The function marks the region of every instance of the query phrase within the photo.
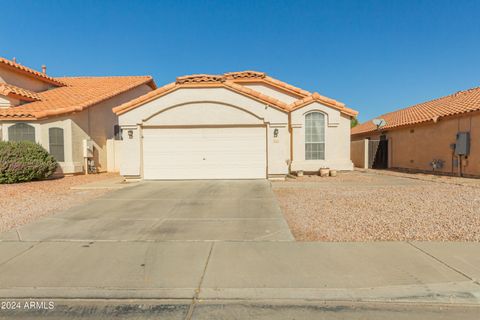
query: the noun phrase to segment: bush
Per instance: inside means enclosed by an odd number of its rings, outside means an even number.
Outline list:
[[[44,179],[50,176],[55,172],[57,165],[56,160],[40,145],[29,141],[13,142],[0,142],[0,183],[13,183]]]
[[[358,125],[358,119],[356,118],[352,118],[351,121],[351,128],[353,128]]]

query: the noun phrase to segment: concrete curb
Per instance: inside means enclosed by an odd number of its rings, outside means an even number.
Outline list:
[[[370,288],[261,288],[201,288],[196,299],[201,301],[226,300],[237,301],[241,300],[250,301],[272,300],[299,301],[316,301],[333,302],[337,301],[350,302],[372,302],[438,304],[455,305],[473,305],[480,306],[480,286],[472,282],[467,282],[415,285]],[[197,288],[107,288],[85,287],[67,288],[63,287],[49,288],[24,287],[20,288],[0,288],[0,297],[7,299],[135,299],[143,300],[154,299],[168,300],[173,299],[193,299],[196,295]]]
[[[436,304],[440,303],[447,304],[465,304],[480,305],[480,287],[476,283],[469,281],[464,282],[433,284],[397,286],[366,288],[220,288],[202,288],[198,299],[212,300],[210,299],[235,299],[256,300],[269,299],[336,301],[362,302],[394,302],[417,303]]]

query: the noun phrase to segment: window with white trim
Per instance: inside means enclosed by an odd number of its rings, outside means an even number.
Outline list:
[[[57,161],[62,162],[64,161],[64,129],[62,128],[49,128],[49,151],[50,153]]]
[[[318,112],[308,113],[305,117],[305,160],[325,160],[325,114]]]
[[[36,142],[35,137],[35,128],[32,126],[25,123],[16,123],[8,128],[8,140],[11,141],[27,141]]]

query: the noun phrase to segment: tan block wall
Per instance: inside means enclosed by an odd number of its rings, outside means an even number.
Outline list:
[[[385,133],[389,141],[389,166],[393,168],[401,168],[425,171],[432,171],[431,162],[435,159],[439,159],[444,161],[444,167],[440,171],[444,173],[455,174],[459,171],[457,167],[452,166],[453,160],[452,156],[453,152],[449,145],[455,143],[457,131],[469,131],[471,136],[470,155],[462,161],[462,170],[464,174],[469,175],[480,176],[480,113],[451,118],[441,119],[436,123],[431,123],[389,131]],[[357,140],[369,137],[372,139],[378,139],[380,134],[372,134],[359,137],[353,137],[352,140]]]
[[[350,145],[351,149],[351,159],[354,165],[354,167],[359,168],[368,168],[368,140],[362,139],[363,140],[352,141]]]

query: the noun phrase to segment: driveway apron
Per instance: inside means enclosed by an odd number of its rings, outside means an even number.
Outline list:
[[[116,241],[165,241],[240,240],[245,241],[294,240],[272,192],[268,180],[240,180],[234,181],[216,180],[214,181],[148,181],[110,193],[88,203],[19,228],[18,233],[22,241],[68,240],[99,241],[103,240]]]

